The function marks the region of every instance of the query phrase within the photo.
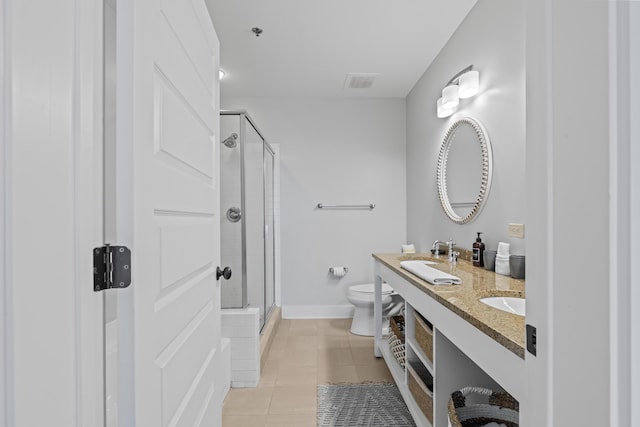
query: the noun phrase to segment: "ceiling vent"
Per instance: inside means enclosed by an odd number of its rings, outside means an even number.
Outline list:
[[[374,73],[348,73],[345,81],[344,88],[347,89],[368,89],[372,87],[375,80],[380,74]]]

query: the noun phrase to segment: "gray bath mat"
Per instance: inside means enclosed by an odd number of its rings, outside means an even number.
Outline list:
[[[317,385],[317,399],[318,403],[317,418],[317,427],[375,426],[396,427],[413,427],[415,424],[405,404],[399,391],[395,385],[386,383],[380,384],[367,383],[366,384]]]

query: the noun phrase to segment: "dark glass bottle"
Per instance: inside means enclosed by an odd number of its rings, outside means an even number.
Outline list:
[[[474,266],[484,266],[484,255],[485,245],[482,241],[480,236],[482,233],[478,232],[478,236],[476,240],[473,244],[473,256],[472,260]]]

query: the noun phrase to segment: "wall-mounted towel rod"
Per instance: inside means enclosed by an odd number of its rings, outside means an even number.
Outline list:
[[[338,204],[330,205],[319,203],[317,205],[318,210],[319,209],[330,208],[361,208],[372,209],[376,208],[374,203],[366,204],[353,204],[349,205],[345,204]]]

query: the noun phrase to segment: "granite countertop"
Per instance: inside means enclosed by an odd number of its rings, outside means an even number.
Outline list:
[[[488,271],[481,267],[475,267],[470,261],[460,260],[455,264],[448,263],[446,256],[433,257],[429,254],[373,254],[373,257],[428,295],[524,360],[525,338],[525,317],[505,312],[488,306],[480,301],[481,297],[500,296],[525,297],[525,281],[521,279],[515,279]],[[438,264],[429,266],[459,277],[462,281],[462,285],[432,285],[400,267],[400,262],[405,260],[424,260],[433,261]]]

